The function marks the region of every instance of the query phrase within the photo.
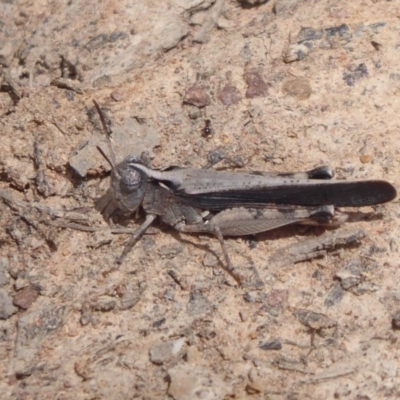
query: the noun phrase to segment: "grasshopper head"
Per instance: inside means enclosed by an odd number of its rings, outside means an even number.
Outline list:
[[[141,204],[146,190],[148,178],[146,174],[139,168],[135,166],[141,163],[136,157],[128,156],[119,164],[112,168],[111,181],[110,187],[106,193],[96,201],[96,207],[104,216],[108,221],[117,211],[122,212],[122,214],[129,215],[136,211]]]
[[[124,213],[129,214],[135,211],[140,205],[145,194],[148,179],[145,173],[135,165],[142,164],[140,159],[134,156],[127,156],[121,163],[117,165],[111,176],[111,186],[114,193],[114,197],[118,205],[118,208]]]

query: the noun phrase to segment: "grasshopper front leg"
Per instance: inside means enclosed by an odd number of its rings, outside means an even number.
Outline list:
[[[145,220],[141,226],[132,234],[130,239],[128,243],[126,244],[124,249],[122,253],[118,259],[117,260],[117,264],[121,264],[127,255],[141,237],[145,232],[157,216],[152,214],[147,214]]]

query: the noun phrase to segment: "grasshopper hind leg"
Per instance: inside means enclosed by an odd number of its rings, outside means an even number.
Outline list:
[[[218,240],[219,240],[223,254],[225,259],[226,265],[228,271],[234,278],[239,284],[242,284],[244,277],[234,266],[231,260],[228,252],[226,248],[223,236],[221,231],[219,227],[215,225],[214,229],[214,233]]]
[[[212,234],[217,238],[221,246],[222,251],[225,261],[226,265],[226,269],[236,281],[240,284],[242,284],[244,277],[234,266],[231,260],[228,252],[226,248],[224,238],[221,230],[219,226],[207,223],[198,224],[194,225],[186,225],[182,223],[175,226],[178,231],[186,233],[197,233],[202,232]]]
[[[330,167],[326,166],[321,166],[306,172],[308,179],[321,179],[328,180],[333,178],[334,176],[333,170]]]
[[[348,219],[348,215],[333,208],[333,206],[328,206],[332,210],[323,210],[314,214],[309,218],[303,221],[297,222],[298,224],[305,225],[321,226],[329,228],[335,228],[345,223]]]
[[[335,227],[340,225],[345,222],[347,218],[346,214],[340,213],[331,205],[316,207],[304,207],[282,206],[278,208],[254,209],[248,209],[243,207],[224,210],[213,216],[209,220],[187,225],[184,221],[174,225],[178,231],[186,233],[207,233],[215,235],[219,242],[225,259],[227,271],[241,284],[244,278],[241,272],[233,265],[225,245],[224,236],[242,236],[254,234],[267,231],[284,226],[292,224],[317,225],[318,226]]]
[[[334,173],[331,167],[327,166],[321,166],[308,171],[296,172],[283,173],[269,172],[258,172],[257,175],[262,175],[268,177],[278,177],[294,179],[307,180],[329,180],[334,177]]]

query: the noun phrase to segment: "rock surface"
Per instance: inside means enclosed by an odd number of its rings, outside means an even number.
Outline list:
[[[93,98],[104,110],[117,160],[144,152],[154,168],[206,166],[210,154],[225,155],[215,168],[281,172],[309,170],[322,165],[331,165],[338,179],[386,179],[399,188],[400,94],[398,1],[369,2],[280,0],[243,2],[235,0],[108,1],[17,1],[0,2],[0,221],[0,321],[1,325],[0,398],[28,398],[99,399],[149,398],[153,399],[290,398],[400,398],[399,347],[400,274],[398,202],[351,212],[351,222],[331,231],[293,226],[248,238],[225,239],[237,276],[248,277],[242,288],[226,270],[218,241],[213,236],[180,234],[162,224],[154,224],[119,266],[116,262],[130,235],[138,226],[134,214],[129,224],[116,227],[107,223],[93,205],[108,190],[110,166],[97,149],[98,145],[109,155]],[[203,134],[207,119],[213,134]],[[357,241],[351,240],[351,232],[360,232]],[[286,248],[306,254],[285,254]],[[323,240],[325,251],[317,251]]]

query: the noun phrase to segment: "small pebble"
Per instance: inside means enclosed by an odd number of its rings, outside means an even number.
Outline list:
[[[9,283],[10,280],[9,271],[10,270],[9,261],[7,257],[0,257],[0,287],[5,285]]]
[[[371,162],[373,158],[373,156],[372,155],[364,154],[360,156],[360,159],[361,163],[365,164]]]
[[[400,330],[400,311],[396,313],[395,313],[392,319],[392,328],[395,330]]]
[[[27,286],[21,290],[14,296],[13,303],[16,306],[26,310],[27,309],[31,306],[33,302],[35,302],[37,298],[39,295],[31,286]]]
[[[327,316],[321,313],[317,313],[306,309],[298,309],[294,311],[294,314],[303,325],[312,329],[316,330],[320,330],[325,328],[329,328],[337,326],[337,322],[333,320]]]
[[[239,103],[241,101],[242,97],[238,89],[234,86],[230,85],[226,85],[223,89],[219,91],[218,95],[218,99],[226,106],[228,106]]]
[[[295,98],[298,100],[305,100],[311,96],[312,90],[308,80],[302,77],[297,77],[294,79],[292,79],[285,82],[282,87],[282,92]]]
[[[244,75],[244,79],[248,86],[245,96],[247,98],[264,97],[268,94],[268,90],[269,86],[263,79],[261,75],[257,69],[253,68],[246,71]]]
[[[247,311],[243,310],[239,312],[239,316],[240,316],[242,322],[248,321],[247,320],[249,317],[249,313]]]
[[[106,299],[108,300],[100,300],[97,302],[92,303],[91,306],[94,311],[108,312],[113,310],[116,306],[116,301],[114,300],[110,300]]]
[[[273,339],[273,340],[261,342],[259,343],[258,347],[263,350],[281,350],[282,348],[282,343],[277,339]]]
[[[192,317],[207,313],[212,309],[210,301],[200,292],[196,291],[190,293],[190,299],[186,307],[188,315]]]
[[[192,105],[201,108],[206,106],[210,104],[212,102],[211,101],[210,97],[204,88],[200,86],[195,85],[191,87],[190,87],[185,94],[184,103]]]
[[[8,319],[11,315],[15,314],[18,310],[18,308],[13,305],[13,301],[12,297],[7,294],[5,290],[0,290],[0,320],[4,320]]]
[[[154,345],[150,350],[150,360],[155,364],[159,365],[164,364],[172,360],[179,355],[182,349],[186,339],[183,337],[177,340],[164,342]]]
[[[118,91],[114,90],[116,91],[113,91],[110,95],[111,99],[117,102],[121,101],[123,98],[122,94]]]

